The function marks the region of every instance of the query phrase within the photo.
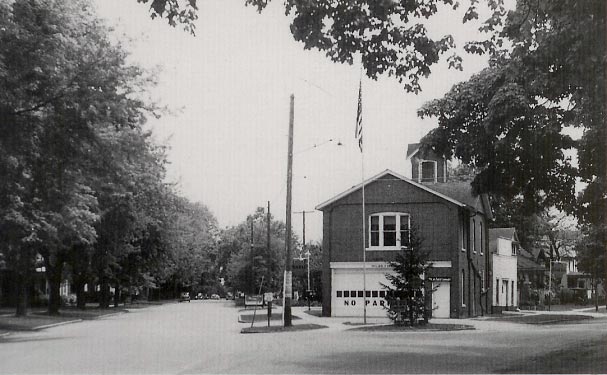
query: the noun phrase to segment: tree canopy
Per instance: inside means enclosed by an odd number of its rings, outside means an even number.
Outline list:
[[[0,249],[9,269],[16,274],[24,292],[38,254],[43,257],[51,291],[49,312],[57,313],[60,302],[59,285],[68,270],[81,298],[84,284],[101,285],[101,303],[107,305],[110,285],[114,287],[117,300],[122,290],[154,285],[176,274],[185,279],[198,278],[210,255],[216,226],[214,217],[204,205],[191,203],[177,195],[173,186],[165,182],[166,150],[152,141],[151,133],[145,129],[146,117],[159,115],[156,106],[147,99],[145,94],[154,82],[144,70],[128,62],[128,53],[110,37],[110,29],[98,19],[89,0],[55,0],[41,1],[17,0],[0,4]]]
[[[284,4],[286,13],[291,19],[290,29],[293,37],[297,42],[302,42],[305,49],[316,49],[324,52],[331,61],[351,64],[360,57],[366,75],[374,79],[383,74],[395,77],[407,92],[417,92],[421,91],[420,78],[429,76],[433,65],[444,55],[450,68],[461,69],[462,58],[454,51],[455,45],[453,37],[448,34],[438,37],[431,36],[428,30],[426,21],[435,15],[443,8],[455,10],[461,5],[458,1],[446,0],[395,1],[391,0],[382,1],[370,0],[348,1],[322,0],[286,0]],[[173,26],[180,24],[194,34],[198,8],[196,0],[136,0],[140,3],[149,3],[149,10],[152,18],[163,17]],[[478,0],[470,0],[461,22],[467,22],[477,18]],[[497,18],[505,12],[502,0],[490,0],[485,4],[494,12],[492,18]],[[244,0],[244,4],[254,6],[261,13],[271,0]],[[484,27],[490,29],[487,25],[498,21],[488,20]],[[480,51],[479,46],[469,47]]]
[[[503,28],[493,35],[511,47],[492,50],[491,66],[465,82],[454,86],[445,97],[426,104],[419,112],[421,116],[436,116],[440,125],[425,140],[446,155],[454,155],[481,168],[481,172],[475,182],[479,190],[488,190],[507,197],[522,193],[531,210],[552,205],[577,213],[581,219],[602,222],[599,212],[604,206],[604,197],[598,192],[604,192],[605,159],[604,144],[604,119],[605,3],[601,1],[541,1],[537,2],[521,1],[503,20]],[[574,191],[576,178],[590,184],[576,203]],[[572,140],[565,128],[577,128],[583,131],[581,140]],[[565,150],[577,150],[578,164],[574,163]]]

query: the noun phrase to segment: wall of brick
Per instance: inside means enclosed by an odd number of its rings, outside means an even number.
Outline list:
[[[410,214],[412,226],[417,227],[418,233],[423,240],[422,248],[430,251],[430,260],[452,261],[452,269],[437,268],[430,271],[430,277],[451,277],[451,316],[455,318],[481,314],[481,289],[482,283],[477,273],[481,272],[481,277],[486,278],[488,248],[487,235],[487,226],[484,216],[474,214],[469,211],[400,179],[394,178],[388,175],[369,184],[365,189],[365,225],[368,226],[368,216],[375,213],[386,212],[401,212]],[[330,316],[331,277],[330,262],[361,262],[363,258],[362,227],[362,192],[359,190],[337,201],[323,209],[323,315]],[[461,226],[464,221],[470,224],[470,232],[477,231],[475,253],[471,250],[471,243],[467,242],[467,251],[461,251],[462,235]],[[366,261],[389,261],[394,259],[396,251],[366,251]],[[461,307],[461,275],[463,269],[465,275],[466,307]],[[485,243],[482,256],[480,251],[481,242]],[[465,241],[472,241],[475,236],[471,236]],[[484,234],[480,235],[481,222]],[[485,302],[483,308],[492,304]],[[368,237],[368,227],[365,233]]]

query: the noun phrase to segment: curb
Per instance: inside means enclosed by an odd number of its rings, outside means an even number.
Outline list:
[[[31,328],[32,331],[36,331],[44,329],[58,326],[75,323],[80,322],[83,320],[81,319],[74,319],[76,320],[72,320],[55,323],[39,326]]]
[[[124,314],[130,312],[130,311],[126,310],[128,311],[124,311],[107,314],[98,316],[92,319],[87,319],[90,320],[99,320],[108,317],[116,316],[117,315]]]

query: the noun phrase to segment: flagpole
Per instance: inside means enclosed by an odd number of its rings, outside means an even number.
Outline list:
[[[362,61],[362,55],[361,60],[359,79],[359,93],[357,115],[357,129],[356,134],[359,139],[359,147],[361,151],[361,168],[362,190],[362,233],[363,267],[363,324],[367,324],[367,310],[366,265],[366,223],[365,200],[365,184],[364,161],[363,133],[362,122],[362,70],[363,66]]]
[[[361,153],[361,162],[362,184],[362,225],[363,259],[363,323],[367,325],[367,312],[366,273],[366,232],[365,227],[366,223],[365,204],[365,188],[364,165],[364,150]]]

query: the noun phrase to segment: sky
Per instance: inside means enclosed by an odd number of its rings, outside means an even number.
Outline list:
[[[157,102],[171,109],[171,114],[148,121],[157,141],[168,146],[168,179],[177,183],[179,194],[209,206],[222,228],[240,223],[259,206],[266,207],[269,200],[272,214],[279,220],[286,220],[286,175],[290,94],[295,96],[293,178],[293,212],[314,211],[306,214],[306,241],[322,240],[322,213],[313,209],[319,204],[361,182],[363,173],[360,150],[354,137],[360,66],[332,63],[321,51],[307,50],[292,38],[282,1],[273,1],[260,15],[254,8],[244,6],[244,0],[199,0],[199,17],[195,37],[178,27],[173,29],[163,20],[151,20],[147,11],[148,7],[133,0],[96,0],[99,15],[115,28],[114,34],[132,54],[132,61],[157,73],[158,84],[150,93]],[[480,37],[474,24],[461,25],[464,8],[457,11],[444,9],[427,25],[432,36],[453,35],[464,60],[464,71],[448,69],[445,60],[433,67],[431,76],[422,82],[422,92],[417,95],[405,91],[394,78],[384,76],[376,81],[363,77],[364,178],[369,178],[389,168],[410,178],[410,166],[406,156],[407,144],[416,142],[436,125],[436,119],[419,119],[416,110],[429,100],[442,97],[454,84],[464,80],[488,65],[486,57],[466,55],[461,48],[465,41]],[[293,232],[302,237],[302,214],[293,213]]]

